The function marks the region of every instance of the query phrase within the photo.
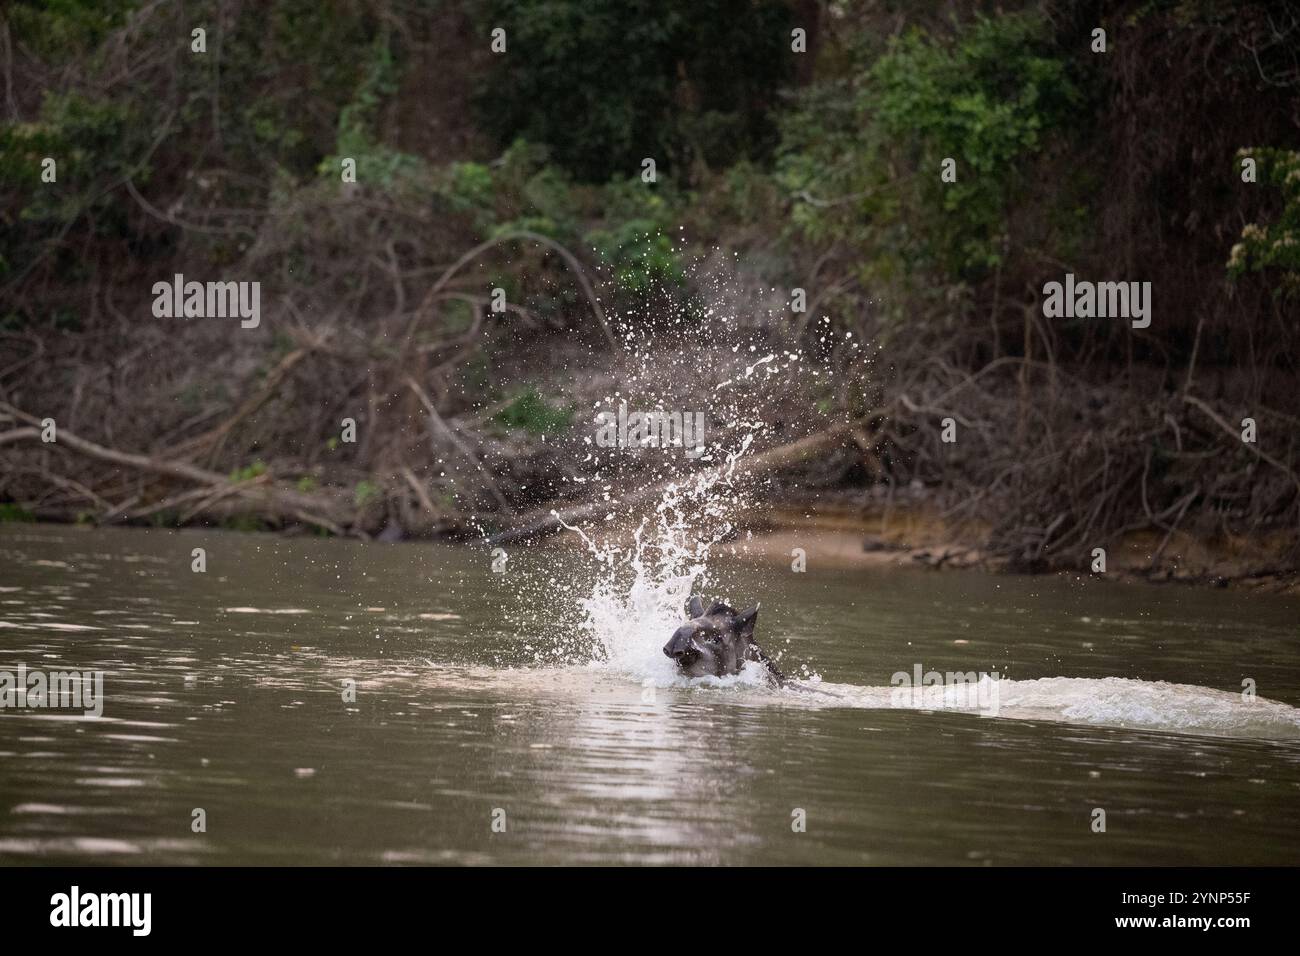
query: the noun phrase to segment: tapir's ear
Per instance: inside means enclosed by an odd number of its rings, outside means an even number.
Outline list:
[[[735,619],[734,626],[740,636],[752,639],[754,632],[759,608],[757,604],[754,607],[737,615]]]
[[[687,616],[690,620],[704,616],[704,609],[702,599],[698,596],[693,596],[689,598],[686,607]]]

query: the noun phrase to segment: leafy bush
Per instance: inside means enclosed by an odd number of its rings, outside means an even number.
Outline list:
[[[250,465],[233,470],[230,475],[230,480],[236,483],[240,483],[253,480],[265,474],[267,470],[265,463],[261,460],[257,460]]]
[[[1280,294],[1293,294],[1300,291],[1300,151],[1268,148],[1242,149],[1238,156],[1255,158],[1262,181],[1277,187],[1282,193],[1282,207],[1275,220],[1269,224],[1250,223],[1243,227],[1239,242],[1232,247],[1227,268],[1229,276],[1236,279],[1249,272],[1277,271],[1281,281],[1276,291]]]
[[[635,178],[609,184],[602,192],[602,215],[605,225],[588,232],[584,238],[611,272],[621,290],[634,293],[644,293],[655,287],[676,287],[684,282],[684,270],[670,233],[674,226],[680,205],[667,182],[652,187]]]
[[[35,520],[31,512],[19,504],[11,502],[0,503],[0,524],[7,523],[22,523],[31,522]]]
[[[358,507],[363,507],[368,503],[379,498],[381,491],[377,484],[367,479],[363,479],[356,484],[353,496],[354,504]]]
[[[138,6],[138,0],[14,0],[6,11],[14,35],[26,37],[34,52],[42,56],[63,56],[93,48],[111,30],[121,25],[129,11]]]
[[[953,40],[938,40],[917,28],[890,42],[886,51],[870,64],[872,49],[866,40],[854,50],[859,74],[811,89],[785,124],[780,177],[797,200],[793,221],[809,238],[846,241],[862,252],[864,276],[888,277],[922,271],[956,279],[977,278],[1001,262],[1001,235],[1010,202],[1025,182],[1025,165],[1065,125],[1078,98],[1064,61],[1052,53],[1044,20],[1019,14],[976,19]],[[956,160],[956,182],[941,182],[942,161]]]
[[[519,394],[505,409],[495,415],[495,421],[508,427],[521,428],[533,435],[552,434],[566,428],[572,423],[574,408],[559,408],[552,405],[533,387]]]
[[[341,160],[350,158],[356,161],[358,178],[385,190],[394,190],[405,181],[423,172],[423,163],[416,157],[389,147],[380,141],[376,127],[380,108],[397,94],[399,70],[392,52],[388,35],[386,31],[374,39],[368,52],[365,75],[351,101],[339,111],[336,153],[322,160],[318,168],[321,175],[340,181]]]

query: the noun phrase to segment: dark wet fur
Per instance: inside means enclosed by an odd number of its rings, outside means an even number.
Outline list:
[[[757,605],[747,611],[737,612],[723,602],[717,602],[705,611],[701,597],[695,596],[688,601],[686,612],[690,619],[675,632],[664,648],[665,655],[675,660],[681,673],[693,677],[738,674],[747,660],[763,663],[774,686],[837,698],[841,695],[786,678],[754,639],[758,609]]]
[[[677,630],[663,649],[665,654],[676,662],[681,673],[690,677],[735,675],[739,673],[746,661],[753,660],[762,663],[776,686],[785,686],[788,681],[753,638],[758,612],[757,606],[740,613],[723,602],[716,602],[705,611],[701,598],[697,596],[688,600],[687,613],[690,619]]]

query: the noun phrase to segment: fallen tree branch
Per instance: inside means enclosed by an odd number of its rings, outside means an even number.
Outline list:
[[[608,342],[612,347],[617,348],[617,342],[593,288],[580,261],[562,245],[547,236],[527,230],[510,230],[485,241],[471,249],[463,255],[444,272],[429,290],[408,326],[402,350],[404,352],[412,339],[417,325],[444,287],[461,269],[490,248],[508,241],[519,239],[535,241],[553,250],[563,258],[576,277]]]
[[[266,376],[259,391],[243,402],[232,416],[211,430],[184,442],[174,450],[173,454],[192,458],[208,446],[212,448],[211,457],[215,457],[226,437],[235,427],[268,400],[288,373],[310,350],[304,347],[288,353],[281,360]]]
[[[436,521],[444,516],[437,510],[433,504],[424,485],[418,479],[409,467],[403,466],[401,472],[404,479],[415,494],[420,503],[426,510],[432,519]]]
[[[482,476],[488,489],[503,511],[509,513],[513,510],[490,474],[475,455],[459,438],[442,419],[429,397],[414,379],[408,377],[405,382],[422,404],[426,411],[433,429],[447,439],[459,453],[477,469]]]
[[[879,413],[874,412],[856,421],[835,426],[827,430],[747,458],[737,459],[729,473],[734,477],[744,477],[771,472],[796,463],[852,435],[852,430]],[[491,536],[486,540],[489,546],[525,541],[560,531],[566,523],[571,525],[608,511],[615,506],[610,501],[598,500],[559,511],[550,508],[545,514],[535,513],[518,527]],[[621,497],[619,504],[624,507],[632,507],[659,495],[675,482],[663,481],[633,491]],[[704,474],[722,477],[728,466],[715,466]]]
[[[1235,438],[1240,439],[1240,432],[1215,412],[1208,404],[1196,397],[1186,393],[1183,400],[1193,405],[1203,412],[1224,430]],[[1252,453],[1281,471],[1289,477],[1296,488],[1298,494],[1300,494],[1300,478],[1286,464],[1271,456],[1257,447],[1252,443],[1243,442],[1244,447]]]
[[[39,429],[34,427],[25,427],[14,429],[0,433],[0,445],[2,445],[18,441],[39,438],[41,433]]]
[[[56,441],[44,446],[58,450],[69,450],[91,458],[125,468],[180,480],[208,487],[209,492],[228,492],[257,502],[263,510],[280,517],[293,517],[337,531],[341,526],[350,524],[354,516],[352,507],[338,495],[315,494],[275,486],[233,481],[225,476],[184,462],[162,459],[115,450],[84,439],[64,429],[58,429]],[[39,424],[35,417],[5,402],[0,402],[0,409],[19,420]],[[4,434],[17,436],[13,440],[37,438],[41,434],[37,428],[23,429],[19,428]]]

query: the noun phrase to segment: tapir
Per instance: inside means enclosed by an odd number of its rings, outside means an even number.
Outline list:
[[[691,677],[735,675],[739,673],[747,660],[762,663],[776,686],[785,686],[786,679],[754,639],[758,605],[739,613],[724,602],[717,601],[706,610],[700,596],[691,596],[685,610],[690,619],[676,630],[663,649],[664,654],[675,662],[681,674]]]

